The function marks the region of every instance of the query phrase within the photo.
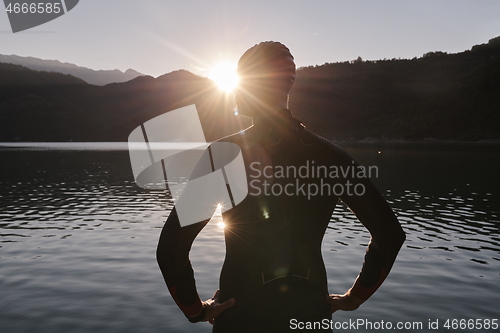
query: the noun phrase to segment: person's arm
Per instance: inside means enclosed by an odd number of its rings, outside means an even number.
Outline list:
[[[366,193],[362,196],[349,196],[342,199],[356,215],[359,220],[369,231],[371,235],[371,240],[366,251],[365,258],[361,271],[353,286],[350,290],[351,294],[364,301],[368,299],[380,286],[387,276],[391,269],[396,259],[398,253],[405,240],[405,234],[400,224],[392,210],[386,201],[372,182],[367,179],[363,183],[366,189]]]
[[[212,298],[206,301],[202,302],[199,297],[195,284],[194,273],[189,258],[189,252],[193,242],[198,234],[208,222],[208,220],[187,226],[181,227],[179,221],[175,207],[174,207],[163,228],[160,237],[157,249],[157,260],[167,286],[175,302],[184,314],[191,322],[208,321],[213,324],[213,320],[222,312],[235,304],[235,299],[232,298],[223,303],[218,303],[218,290]]]
[[[199,298],[195,284],[194,273],[189,258],[189,254],[193,241],[209,220],[182,227],[180,225],[176,209],[174,207],[167,220],[162,230],[157,249],[157,261],[169,290],[175,302],[187,317],[195,317],[203,310],[202,302]]]
[[[194,274],[189,257],[190,250],[195,238],[208,222],[210,217],[200,222],[181,227],[180,223],[177,208],[174,207],[167,220],[162,230],[157,249],[157,260],[167,286],[175,302],[185,315],[191,322],[206,321],[211,321],[227,308],[234,304],[234,299],[231,299],[221,304],[218,303],[218,292],[209,300],[202,302],[199,297],[195,284]],[[191,180],[207,175],[213,171],[213,165],[209,150],[206,150],[198,161],[190,177]],[[196,207],[186,206],[185,201],[182,209],[197,209]],[[209,215],[214,212],[205,212]],[[177,203],[181,202],[179,197]],[[182,195],[186,195],[184,191]]]
[[[354,310],[371,296],[380,286],[386,278],[394,263],[397,255],[401,247],[405,240],[405,234],[392,210],[382,195],[369,179],[363,178],[361,179],[350,179],[351,182],[360,183],[365,187],[365,193],[361,196],[342,196],[341,199],[354,213],[362,224],[368,229],[371,235],[371,240],[368,246],[362,268],[360,273],[353,285],[345,295],[330,295],[329,301],[332,305],[332,310]]]

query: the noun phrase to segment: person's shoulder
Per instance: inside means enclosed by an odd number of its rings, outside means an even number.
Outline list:
[[[245,129],[233,134],[224,137],[219,139],[213,143],[225,142],[228,143],[233,143],[239,145],[244,144],[242,143],[248,140],[249,133],[248,135],[248,129]]]
[[[305,128],[302,137],[302,143],[307,146],[308,145],[317,150],[326,153],[333,155],[339,158],[343,158],[347,159],[352,160],[352,158],[343,148],[327,139]]]

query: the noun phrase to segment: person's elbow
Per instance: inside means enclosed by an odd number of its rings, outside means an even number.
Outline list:
[[[161,239],[160,238],[156,251],[156,258],[157,262],[161,269],[166,264],[168,257],[166,247],[163,240],[163,243]]]
[[[392,249],[399,251],[402,246],[406,240],[406,234],[403,229],[396,216],[393,215],[390,220],[390,229],[387,230],[386,239],[386,240]]]
[[[162,257],[162,253],[158,244],[156,251],[156,259],[159,264],[160,262],[160,261]]]
[[[401,226],[399,226],[398,230],[395,234],[394,241],[395,245],[400,249],[406,240],[406,234]]]
[[[406,234],[402,228],[401,229],[401,230],[399,238],[401,246],[403,245],[406,240]]]

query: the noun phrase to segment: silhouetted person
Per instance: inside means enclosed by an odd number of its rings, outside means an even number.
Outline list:
[[[242,202],[223,214],[225,225],[226,258],[220,276],[220,289],[211,300],[203,302],[199,299],[188,255],[192,242],[209,220],[180,228],[177,212],[173,209],[161,233],[157,254],[158,262],[172,297],[190,321],[209,321],[214,324],[213,332],[289,332],[294,324],[302,322],[326,323],[336,310],[355,310],[377,290],[388,274],[405,239],[404,232],[388,204],[368,178],[360,174],[362,170],[344,150],[309,131],[287,109],[288,93],[295,79],[295,64],[288,48],[278,42],[263,42],[247,50],[238,62],[239,87],[235,93],[239,114],[253,117],[254,125],[242,133],[223,138],[219,142],[232,142],[241,148],[246,170],[249,193]],[[352,288],[342,295],[328,295],[326,271],[321,253],[321,243],[338,199],[347,204],[361,222],[370,232],[372,237],[366,253],[362,269]],[[335,169],[351,170],[346,174],[334,173]],[[316,330],[332,331],[323,326]],[[314,188],[323,192],[314,194]]]

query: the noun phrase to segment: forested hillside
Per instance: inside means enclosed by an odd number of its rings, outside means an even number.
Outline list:
[[[399,59],[372,61],[363,61],[359,58],[355,61],[303,68],[297,72],[297,79],[290,96],[290,107],[299,118],[310,128],[330,138],[359,140],[364,138],[422,140],[428,138],[452,140],[480,140],[500,138],[500,36],[485,44],[474,46],[471,50],[456,54],[448,54],[440,52],[429,52],[422,57],[409,60]]]

